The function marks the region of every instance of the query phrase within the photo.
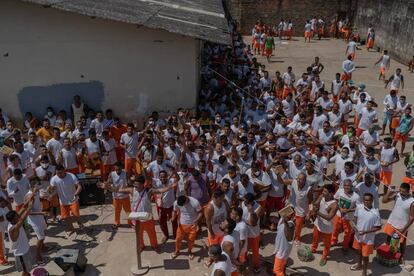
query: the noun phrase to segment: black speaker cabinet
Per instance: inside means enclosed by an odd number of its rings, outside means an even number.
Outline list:
[[[97,187],[97,184],[100,180],[100,178],[85,178],[83,179],[79,179],[79,182],[82,188],[82,190],[79,196],[80,201],[80,205],[97,205],[104,204],[105,202],[105,194],[103,189]]]

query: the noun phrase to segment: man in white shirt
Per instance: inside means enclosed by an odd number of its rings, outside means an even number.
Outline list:
[[[342,77],[341,78],[342,81],[348,81],[352,79],[352,74],[355,70],[356,69],[355,64],[353,61],[352,55],[349,55],[347,59],[348,60],[343,61],[342,65],[343,73]]]
[[[363,131],[373,127],[373,124],[378,121],[377,112],[373,109],[374,103],[373,101],[368,101],[366,108],[362,108],[361,112],[358,116],[358,122],[359,120],[358,128],[356,134],[358,138],[361,135]]]
[[[139,138],[138,134],[134,130],[134,126],[132,123],[128,123],[130,124],[127,124],[127,132],[122,134],[120,140],[120,144],[125,150],[125,171],[127,172],[128,176],[132,176],[134,171],[135,171],[136,157],[138,152],[138,146]]]
[[[49,153],[52,154],[56,161],[58,159],[60,151],[62,150],[63,146],[63,141],[60,136],[60,129],[56,127],[54,127],[53,130],[53,138],[52,138],[46,143],[46,147]]]
[[[82,189],[76,176],[70,173],[65,173],[65,168],[61,165],[56,165],[56,175],[51,178],[50,182],[50,186],[47,190],[52,194],[57,193],[59,197],[60,204],[61,218],[67,223],[67,227],[66,234],[71,235],[75,230],[72,223],[74,219],[79,226],[80,229],[83,229],[83,225],[80,220],[79,204],[78,199],[80,193]]]
[[[353,248],[357,250],[359,254],[358,263],[349,268],[354,271],[362,269],[362,275],[367,275],[367,270],[369,261],[369,257],[373,252],[374,246],[375,232],[381,229],[381,218],[378,209],[373,207],[373,196],[367,192],[363,197],[363,204],[357,206],[354,216],[355,228],[355,236],[353,244]]]
[[[348,43],[345,54],[347,56],[351,56],[352,59],[350,60],[354,61],[355,60],[356,50],[357,49],[358,49],[355,37],[353,40]]]
[[[292,71],[292,67],[290,65],[287,70],[282,76],[283,81],[284,85],[283,93],[282,97],[285,99],[288,93],[292,93],[294,90],[293,84],[295,83],[295,75]]]
[[[29,181],[25,175],[23,175],[22,170],[17,168],[13,170],[13,176],[7,180],[7,192],[9,196],[9,197],[13,198],[14,204],[15,202],[15,207],[16,211],[20,211],[23,207],[24,203],[24,197],[30,189],[30,185]]]
[[[102,137],[102,132],[103,132],[105,127],[105,123],[103,113],[102,111],[98,111],[96,114],[96,118],[91,121],[89,128],[92,129],[92,128],[95,129],[98,139],[101,139]]]
[[[385,71],[389,69],[390,67],[390,57],[387,50],[384,50],[384,52],[382,56],[380,58],[375,64],[376,66],[379,62],[380,64],[379,79],[380,81],[382,77],[384,81],[386,80]]]

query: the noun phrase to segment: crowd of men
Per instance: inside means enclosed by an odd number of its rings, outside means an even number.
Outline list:
[[[414,154],[405,154],[405,144],[414,125],[411,108],[403,94],[404,82],[400,68],[387,79],[385,75],[391,60],[385,51],[380,60],[380,76],[391,89],[385,98],[381,134],[375,129],[378,119],[377,102],[369,95],[364,84],[357,85],[352,81],[357,45],[355,41],[349,42],[341,74],[332,72],[332,82],[326,85],[318,76],[325,68],[317,57],[312,64],[294,70],[304,70],[297,80],[291,66],[283,74],[277,71],[272,78],[263,64],[259,63],[250,48],[236,31],[237,25],[230,23],[233,46],[206,43],[202,54],[203,64],[201,71],[202,86],[199,97],[198,115],[182,108],[163,119],[155,111],[147,118],[143,129],[136,123],[123,124],[110,110],[93,112],[79,96],[75,96],[68,115],[63,109],[56,114],[50,106],[40,122],[28,111],[21,130],[0,111],[0,138],[11,151],[0,153],[0,171],[2,178],[0,196],[0,265],[8,262],[3,239],[7,232],[18,271],[28,276],[33,262],[42,265],[47,248],[44,243],[47,233],[47,221],[65,221],[67,237],[75,231],[73,221],[83,228],[79,206],[79,196],[82,191],[77,175],[98,169],[103,180],[99,187],[112,192],[114,211],[114,230],[121,226],[121,212],[147,212],[150,218],[139,222],[142,250],[145,245],[143,236],[146,231],[152,249],[159,253],[164,243],[171,239],[175,240],[175,251],[170,258],[175,259],[181,254],[182,240],[186,240],[189,260],[195,257],[193,247],[203,228],[207,228],[209,255],[204,265],[212,268],[211,276],[246,275],[247,271],[258,273],[261,269],[261,235],[265,228],[275,232],[274,275],[285,275],[286,266],[293,244],[300,246],[303,226],[313,226],[312,252],[316,252],[321,239],[324,247],[319,265],[327,265],[331,247],[339,244],[338,235],[344,231],[342,245],[344,255],[352,248],[358,251],[359,261],[350,267],[366,276],[369,257],[373,252],[375,232],[382,230],[390,237],[397,233],[401,243],[401,263],[404,257],[407,232],[414,221],[414,200],[409,176],[397,188],[391,183],[401,183],[401,179],[393,179],[393,164],[405,157],[408,170],[414,166]],[[382,226],[378,208],[380,199],[385,203],[394,200],[395,204],[386,222]],[[31,257],[28,237],[24,229],[26,218],[37,239],[35,260]],[[162,234],[161,240],[157,239],[152,205],[155,205]],[[333,170],[328,170],[328,163],[333,163]],[[401,141],[401,151],[395,147]]]

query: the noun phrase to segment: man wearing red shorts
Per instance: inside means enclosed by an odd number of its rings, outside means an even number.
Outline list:
[[[49,192],[52,194],[57,193],[59,197],[60,204],[61,218],[66,222],[68,227],[66,231],[68,235],[72,234],[75,231],[73,225],[73,220],[75,220],[79,226],[79,228],[83,228],[83,225],[80,220],[79,206],[78,197],[81,191],[81,187],[78,180],[74,174],[65,172],[65,168],[61,165],[56,165],[56,175],[52,177],[50,183]]]

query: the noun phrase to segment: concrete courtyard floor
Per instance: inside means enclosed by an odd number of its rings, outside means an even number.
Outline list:
[[[84,231],[79,231],[77,235],[72,235],[68,240],[64,237],[62,225],[51,225],[47,231],[46,245],[54,245],[58,248],[76,248],[85,254],[88,259],[87,271],[81,275],[91,276],[96,275],[130,275],[130,267],[136,264],[135,234],[131,228],[121,228],[115,232],[110,228],[113,221],[113,207],[109,204],[102,206],[92,206],[81,209],[82,219],[87,227]],[[275,54],[270,63],[259,56],[259,61],[264,63],[272,76],[277,69],[283,73],[290,64],[298,79],[306,67],[312,63],[315,56],[319,56],[325,68],[321,75],[328,88],[336,72],[341,72],[341,65],[345,57],[345,43],[339,40],[328,40],[314,41],[305,44],[302,38],[297,38],[292,41],[277,41]],[[174,250],[175,242],[171,240],[161,247],[162,254],[157,254],[147,248],[142,254],[143,264],[152,267],[147,275],[204,275],[211,272],[202,265],[208,253],[202,248],[202,243],[200,239],[196,241],[195,251],[196,257],[190,262],[184,253],[174,261],[170,261],[170,255]],[[292,267],[301,271],[303,275],[325,276],[330,275],[359,275],[362,273],[350,271],[349,266],[355,262],[356,256],[352,250],[347,256],[343,255],[340,247],[333,247],[327,264],[324,268],[318,265],[322,248],[320,246],[313,262],[301,262],[297,259],[296,248],[292,251],[290,263]],[[356,61],[358,68],[354,74],[354,80],[358,83],[365,83],[368,91],[379,104],[378,112],[382,113],[382,103],[384,96],[387,92],[383,87],[383,83],[377,80],[378,67],[373,65],[381,55],[376,52],[368,52],[364,49],[357,52]],[[398,67],[403,68],[403,74],[405,78],[406,87],[402,94],[407,95],[408,102],[414,103],[414,75],[407,72],[406,67],[392,60],[389,75]],[[388,268],[373,262],[370,266],[370,275],[411,275],[400,267]],[[260,251],[264,260],[273,263],[272,255],[274,244],[275,233],[266,230],[262,238],[265,248]],[[401,160],[395,167],[393,180],[397,186],[404,173],[404,166]],[[49,260],[46,267],[52,275],[62,275],[63,273],[54,262]],[[414,264],[414,244],[409,244],[407,250],[406,263]],[[304,229],[303,238],[304,243],[309,244],[312,238],[312,230],[310,226]],[[380,205],[382,219],[388,217],[392,204]],[[12,267],[0,267],[0,275],[18,275]],[[380,231],[375,239],[377,245],[385,241],[385,236]],[[163,236],[157,224],[156,229],[159,241]],[[414,240],[414,228],[410,228],[409,239]],[[53,260],[56,249],[48,256]],[[268,275],[264,268],[259,275]],[[32,234],[31,244],[35,245],[35,238]],[[411,150],[412,142],[408,142],[407,149]],[[182,252],[186,253],[185,243]],[[207,236],[204,229],[203,237]],[[149,241],[145,236],[146,245]],[[245,40],[250,42],[250,37]],[[154,209],[155,219],[157,217]]]

